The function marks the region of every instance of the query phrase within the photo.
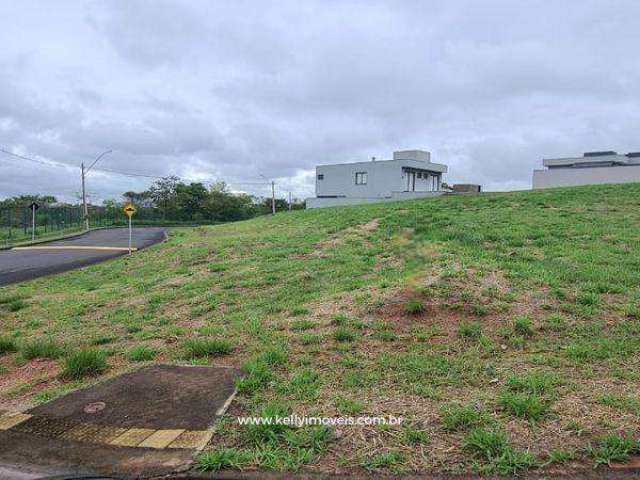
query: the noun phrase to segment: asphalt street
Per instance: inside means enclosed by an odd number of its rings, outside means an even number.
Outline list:
[[[127,254],[128,240],[128,228],[115,228],[91,231],[80,236],[36,245],[31,249],[16,249],[0,251],[0,287],[74,269],[97,263]],[[133,248],[141,249],[163,241],[166,237],[166,229],[159,227],[133,228],[132,243]]]

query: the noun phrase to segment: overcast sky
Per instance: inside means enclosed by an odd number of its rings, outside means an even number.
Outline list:
[[[69,199],[80,189],[79,162],[89,162],[105,149],[114,149],[98,163],[101,168],[152,175],[175,174],[188,179],[208,181],[224,179],[235,188],[263,194],[260,175],[277,180],[279,193],[291,190],[299,197],[313,195],[313,169],[316,164],[389,158],[394,150],[418,148],[432,151],[432,161],[450,165],[446,181],[482,183],[488,191],[530,188],[532,170],[540,166],[542,157],[571,156],[590,150],[640,151],[640,28],[640,4],[637,0],[459,1],[238,1],[22,1],[0,0],[0,147],[29,157],[68,164],[68,169],[14,159],[0,152],[0,197],[39,192]],[[93,201],[117,197],[124,191],[145,189],[151,180],[93,171],[87,180]]]

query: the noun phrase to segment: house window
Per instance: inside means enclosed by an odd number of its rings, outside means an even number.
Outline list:
[[[417,178],[422,179],[423,175],[422,172],[418,172],[417,174]]]
[[[318,174],[317,177],[318,180],[323,180],[324,178],[324,174]]]
[[[355,184],[358,185],[366,185],[367,183],[367,172],[356,172],[355,177]]]

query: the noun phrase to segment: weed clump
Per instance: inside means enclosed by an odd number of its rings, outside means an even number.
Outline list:
[[[36,339],[22,346],[21,351],[22,357],[27,360],[39,358],[56,359],[60,357],[64,354],[64,348],[59,345],[52,339]]]
[[[88,376],[95,376],[100,374],[107,370],[108,366],[106,360],[106,355],[103,351],[95,349],[84,349],[73,353],[66,359],[65,366],[61,376],[64,379],[78,380]]]
[[[214,356],[212,357],[226,355],[230,353],[234,350],[234,346],[229,342],[223,339],[207,338],[197,338],[186,340],[184,344],[185,358],[192,359]]]

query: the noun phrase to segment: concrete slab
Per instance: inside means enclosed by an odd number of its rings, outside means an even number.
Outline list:
[[[205,446],[212,437],[211,427],[228,404],[235,391],[235,380],[238,374],[235,369],[223,368],[159,365],[144,368],[121,376],[95,386],[72,393],[24,413],[3,415],[0,420],[0,471],[5,468],[27,472],[44,471],[71,474],[123,475],[129,477],[166,475],[190,468],[194,454]]]
[[[91,423],[123,428],[139,428],[159,430],[206,430],[211,426],[218,411],[235,391],[235,383],[238,373],[235,369],[188,366],[157,365],[144,368],[118,377],[93,387],[71,393],[46,404],[37,407],[27,412],[32,415],[54,419],[63,419],[74,424]]]

